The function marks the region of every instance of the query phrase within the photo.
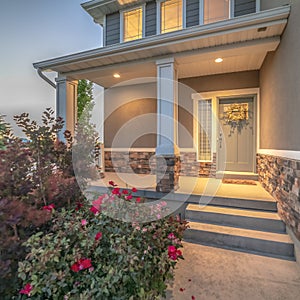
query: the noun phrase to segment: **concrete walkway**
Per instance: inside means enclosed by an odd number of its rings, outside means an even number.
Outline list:
[[[173,286],[168,289],[167,300],[186,300],[191,299],[193,295],[196,300],[213,300],[217,299],[226,300],[300,300],[300,267],[296,262],[283,260],[217,248],[184,242],[183,254],[185,258],[178,263],[175,273],[175,280]]]

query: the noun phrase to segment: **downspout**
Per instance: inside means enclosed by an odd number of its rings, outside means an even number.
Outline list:
[[[37,68],[37,72],[39,76],[43,79],[54,88],[56,89],[56,84],[49,79],[49,78],[44,75],[40,68]]]

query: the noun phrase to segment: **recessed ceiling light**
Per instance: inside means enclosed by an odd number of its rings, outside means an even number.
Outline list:
[[[223,62],[223,59],[222,58],[219,58],[215,59],[216,64],[217,63],[219,63]]]
[[[120,78],[120,74],[116,73],[112,75],[114,76],[112,77],[116,78]]]

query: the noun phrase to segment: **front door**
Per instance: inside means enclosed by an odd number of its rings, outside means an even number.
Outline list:
[[[254,101],[254,97],[248,97],[246,98],[223,98],[219,99],[219,123],[220,123],[217,143],[218,153],[219,169],[223,171],[242,172],[254,172]]]

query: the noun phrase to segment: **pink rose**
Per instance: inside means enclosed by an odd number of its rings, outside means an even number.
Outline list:
[[[168,236],[168,239],[173,240],[175,239],[175,237],[174,233],[170,233]]]

